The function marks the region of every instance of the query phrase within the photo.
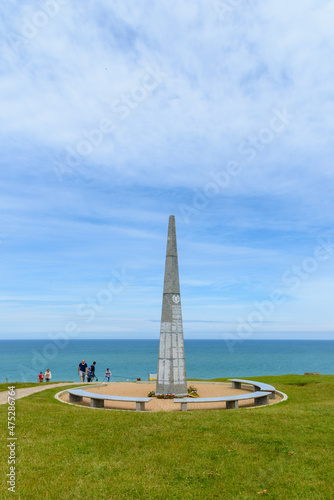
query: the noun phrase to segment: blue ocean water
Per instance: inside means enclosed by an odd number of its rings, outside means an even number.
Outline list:
[[[147,381],[148,372],[156,373],[159,344],[158,340],[62,340],[57,341],[47,340],[0,340],[0,381],[4,383],[6,379],[12,382],[37,381],[38,372],[50,369],[53,381],[79,381],[77,370],[79,362],[84,358],[89,365],[96,360],[96,373],[99,379],[103,380],[106,367],[112,371],[112,381],[134,380],[138,377]],[[208,379],[222,377],[252,377],[264,375],[297,374],[312,371],[327,374],[334,374],[334,341],[256,340],[246,340],[230,343],[224,340],[185,340],[186,370],[188,379],[195,378]]]

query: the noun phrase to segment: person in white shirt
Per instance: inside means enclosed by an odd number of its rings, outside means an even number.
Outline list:
[[[51,380],[51,373],[49,369],[50,368],[48,368],[45,373],[45,381],[48,382]]]
[[[109,369],[108,367],[105,373],[105,376],[107,380],[108,383],[110,380],[110,376],[111,378],[112,374]]]

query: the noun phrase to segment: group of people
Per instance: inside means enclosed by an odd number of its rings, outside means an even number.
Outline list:
[[[87,382],[93,382],[93,381],[95,377],[95,372],[96,362],[94,361],[92,365],[88,368],[88,366],[84,359],[79,364],[78,369],[78,373],[80,377],[81,382],[85,382],[85,376],[87,376]]]
[[[79,363],[78,370],[78,375],[80,375],[80,378],[81,382],[85,382],[85,377],[87,377],[87,382],[93,382],[96,377],[95,372],[96,362],[94,361],[92,365],[88,368],[88,366],[84,359]],[[105,373],[105,377],[107,380],[108,383],[112,374],[109,369],[108,367]]]
[[[48,368],[45,373],[45,375],[44,377],[42,370],[38,376],[38,380],[39,382],[43,382],[45,376],[45,382],[49,382],[51,379],[51,373],[49,369],[50,368]]]
[[[78,373],[80,376],[81,382],[85,382],[85,377],[87,377],[87,382],[93,382],[96,377],[95,372],[96,362],[94,361],[92,365],[88,369],[88,366],[84,359],[83,359],[78,367]],[[45,378],[45,382],[50,382],[51,378],[51,373],[48,367],[44,376],[42,370],[38,376],[38,382],[43,382]],[[104,375],[108,383],[112,374],[108,367]]]

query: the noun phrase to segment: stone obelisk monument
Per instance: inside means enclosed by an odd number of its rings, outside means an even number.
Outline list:
[[[176,236],[175,221],[175,216],[170,216],[169,220],[166,259],[162,308],[159,352],[156,390],[156,395],[161,395],[171,393],[177,396],[183,396],[187,395],[187,387],[186,376],[183,332],[181,303],[179,281],[178,262]]]

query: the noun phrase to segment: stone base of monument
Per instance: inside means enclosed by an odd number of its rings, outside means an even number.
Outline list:
[[[188,396],[188,393],[177,393],[179,394],[172,393],[159,393],[155,392],[154,396],[163,399],[168,399],[179,398]]]

